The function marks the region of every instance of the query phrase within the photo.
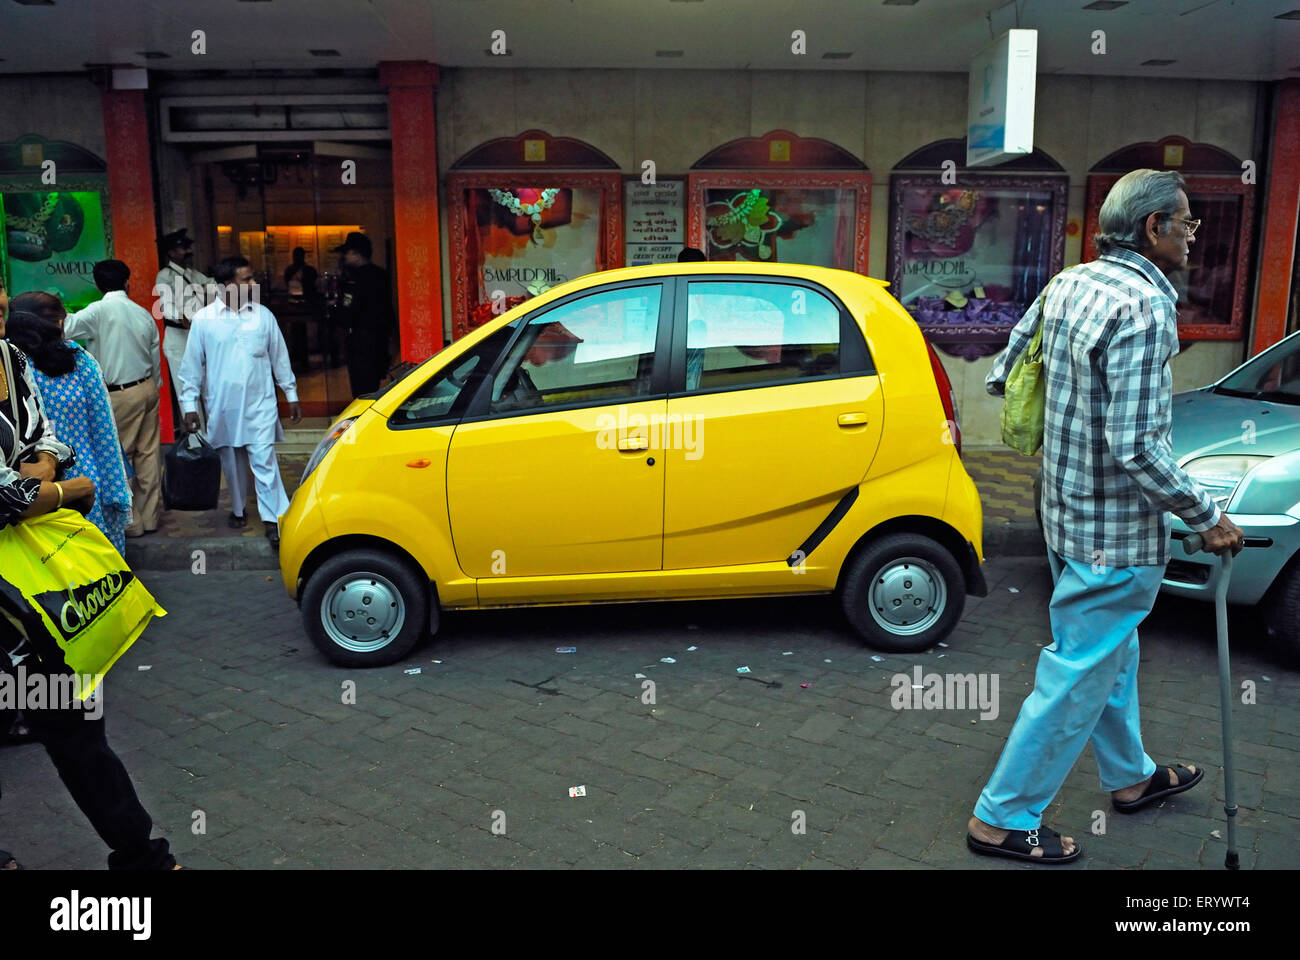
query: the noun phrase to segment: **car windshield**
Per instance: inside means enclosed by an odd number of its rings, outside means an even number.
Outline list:
[[[1215,393],[1283,403],[1300,404],[1300,335],[1294,335],[1256,356],[1226,378],[1213,389]]]

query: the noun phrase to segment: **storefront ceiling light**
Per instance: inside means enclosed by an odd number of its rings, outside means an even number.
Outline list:
[[[1110,11],[1129,4],[1129,0],[1093,0],[1093,2],[1086,4],[1082,9],[1093,11]]]
[[[822,59],[835,60],[841,60],[851,58],[854,54],[851,52],[839,52],[829,51],[822,54]]]
[[[1143,61],[1141,65],[1146,66],[1168,66],[1178,61],[1171,59],[1150,59],[1146,61]]]
[[[684,56],[684,50],[656,50],[655,56],[659,58],[679,58]]]
[[[336,57],[341,56],[340,52],[336,49],[325,49],[310,49],[309,52],[312,56],[319,57]]]

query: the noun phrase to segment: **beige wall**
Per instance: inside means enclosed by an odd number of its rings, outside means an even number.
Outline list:
[[[457,159],[484,141],[536,127],[555,135],[581,138],[609,155],[625,173],[639,172],[643,160],[654,159],[659,177],[682,175],[707,151],[732,139],[785,127],[801,136],[826,138],[861,157],[873,174],[869,273],[886,276],[890,169],[912,151],[934,140],[965,135],[966,76],[962,74],[790,72],[445,69],[437,96],[440,175]],[[1178,135],[1217,145],[1243,158],[1251,158],[1258,84],[1234,82],[1039,76],[1034,143],[1064,166],[1070,178],[1068,218],[1083,223],[1086,170],[1113,150],[1133,142]],[[998,444],[997,418],[1000,401],[987,395],[982,384],[993,358],[969,362],[945,356],[945,365],[957,390],[967,443]],[[1173,361],[1175,389],[1184,389],[1216,379],[1243,359],[1243,344],[1239,342],[1197,342]],[[1065,265],[1080,261],[1082,236],[1066,240]],[[444,249],[444,302],[450,330],[450,274]],[[446,197],[443,193],[443,232],[446,237]]]
[[[27,134],[35,134],[50,140],[64,140],[78,145],[104,159],[105,139],[101,102],[101,91],[87,76],[51,74],[28,77],[0,77],[0,140],[12,140]]]

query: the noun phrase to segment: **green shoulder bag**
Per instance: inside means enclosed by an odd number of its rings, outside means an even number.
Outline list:
[[[1014,363],[1005,383],[1003,407],[999,416],[1003,443],[1024,455],[1031,456],[1041,448],[1044,434],[1045,404],[1045,375],[1042,362],[1042,348],[1043,316],[1047,287],[1045,287],[1038,301],[1038,325],[1028,345]]]

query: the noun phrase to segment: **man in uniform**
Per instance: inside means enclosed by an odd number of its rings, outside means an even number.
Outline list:
[[[182,228],[162,237],[159,244],[163,265],[156,277],[154,293],[158,298],[158,308],[166,326],[162,349],[169,369],[174,402],[178,402],[183,390],[181,370],[193,315],[206,303],[206,288],[213,280],[192,267],[194,240],[187,235],[187,228]]]

